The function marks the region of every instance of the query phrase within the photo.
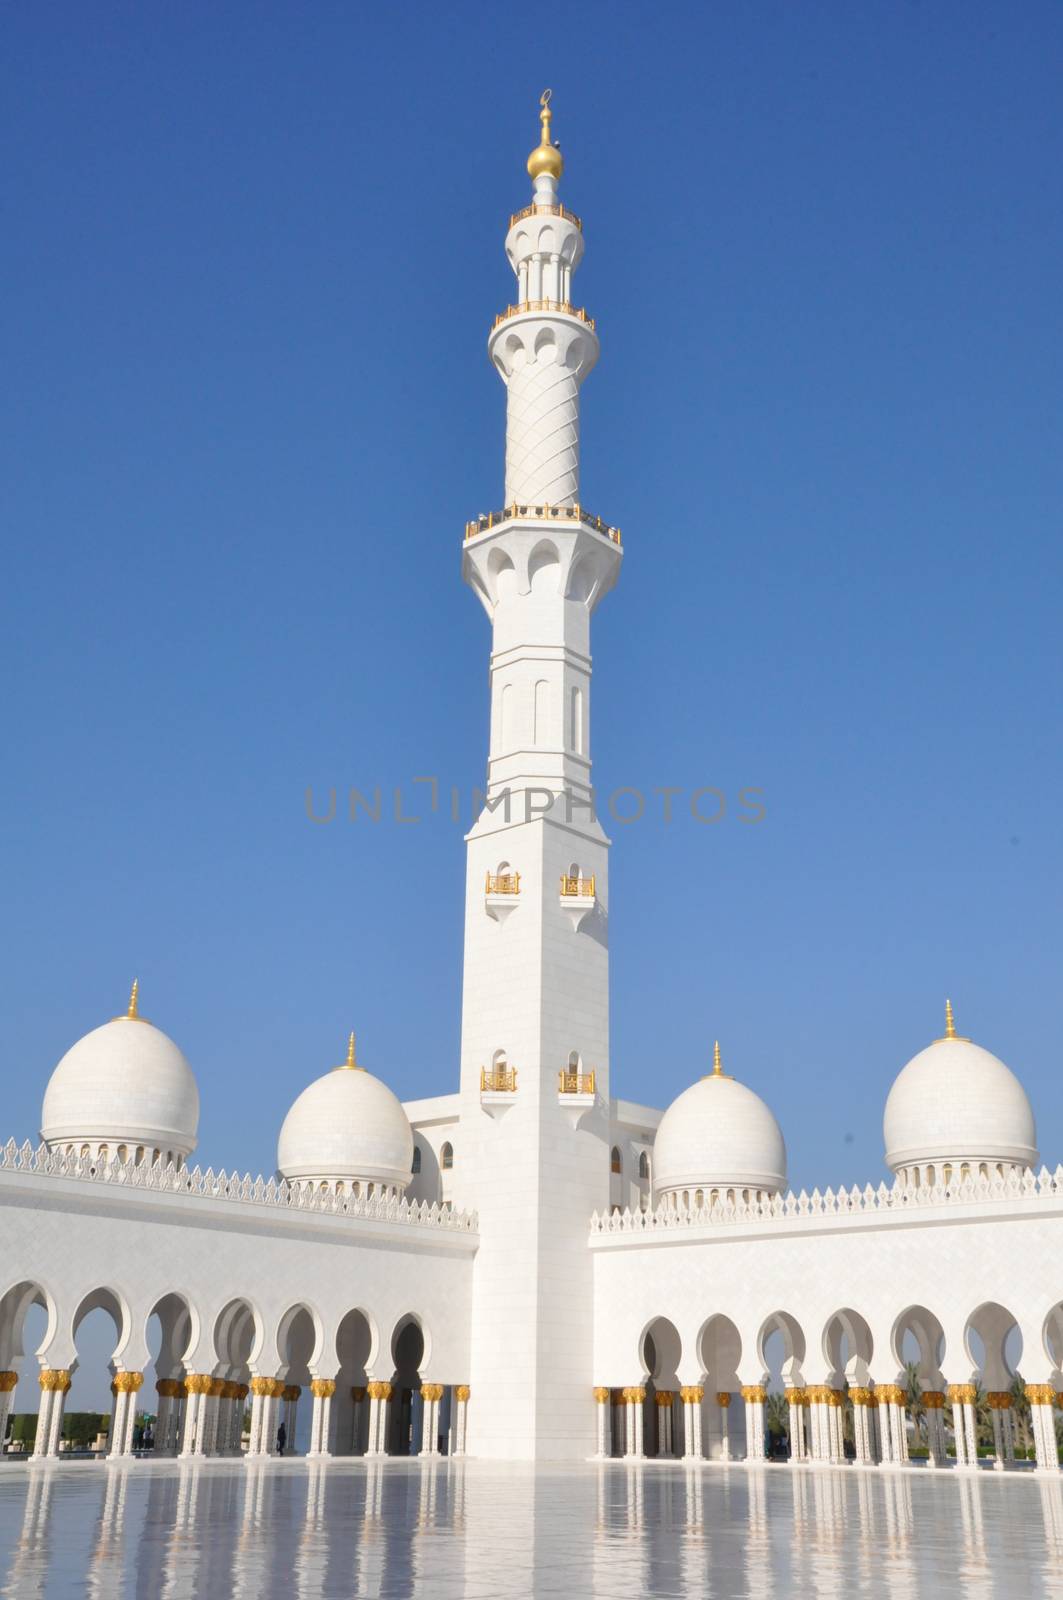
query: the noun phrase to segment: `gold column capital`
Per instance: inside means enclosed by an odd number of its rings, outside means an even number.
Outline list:
[[[669,1390],[660,1390],[655,1393],[654,1399],[657,1406],[663,1408],[670,1408],[673,1404],[675,1396],[674,1392]]]
[[[1026,1384],[1025,1389],[1025,1394],[1028,1401],[1032,1404],[1047,1405],[1051,1406],[1054,1402],[1056,1397],[1054,1386],[1050,1384]]]
[[[431,1402],[438,1402],[443,1398],[444,1386],[438,1383],[426,1383],[422,1382],[421,1389],[422,1399]]]
[[[455,1396],[458,1401],[464,1403],[470,1399],[471,1393],[471,1387],[468,1385],[458,1385],[455,1389]]]
[[[1006,1410],[1012,1407],[1012,1397],[1009,1391],[989,1391],[986,1395],[986,1400],[989,1407],[995,1410]]]
[[[116,1374],[113,1387],[117,1393],[137,1393],[143,1385],[143,1373],[135,1371],[123,1371]]]
[[[182,1397],[185,1391],[183,1381],[171,1378],[164,1378],[156,1380],[156,1391],[159,1396],[174,1399]]]
[[[921,1401],[925,1409],[930,1410],[943,1409],[945,1404],[945,1395],[943,1391],[931,1390],[924,1390],[921,1395]]]
[[[867,1387],[851,1387],[849,1391],[849,1398],[855,1406],[867,1406],[870,1400],[871,1394],[871,1390]]]
[[[205,1395],[210,1394],[213,1381],[212,1375],[207,1374],[187,1373],[184,1381],[186,1393],[190,1395],[200,1394]]]
[[[741,1399],[748,1403],[766,1403],[767,1393],[766,1387],[759,1385],[747,1385],[740,1388]]]
[[[392,1384],[388,1381],[375,1380],[367,1383],[367,1392],[370,1400],[387,1401],[392,1397]]]
[[[0,1371],[0,1393],[9,1392],[13,1391],[17,1385],[18,1376],[17,1372],[10,1370]]]
[[[902,1406],[906,1406],[907,1398],[906,1391],[897,1384],[878,1384],[875,1391],[880,1401]]]
[[[335,1394],[337,1386],[336,1380],[325,1378],[316,1377],[311,1380],[310,1387],[312,1396],[319,1399],[332,1398]]]
[[[291,1384],[283,1385],[281,1397],[285,1402],[298,1402],[301,1392],[301,1386]]]
[[[70,1390],[72,1379],[72,1375],[70,1369],[41,1369],[38,1380],[41,1391],[65,1393]]]
[[[797,1406],[807,1405],[809,1402],[809,1391],[805,1388],[796,1386],[785,1390],[785,1395],[789,1404]]]
[[[949,1385],[947,1393],[949,1402],[953,1404],[974,1404],[976,1399],[976,1385],[968,1383],[964,1384]],[[1027,1394],[1029,1397],[1030,1391],[1027,1387]],[[1052,1394],[1050,1386],[1048,1394]]]
[[[683,1404],[699,1404],[704,1398],[704,1387],[700,1385],[689,1385],[681,1387],[679,1393]]]
[[[367,1390],[365,1386],[352,1386],[351,1391],[352,1402],[361,1403],[367,1398]]]
[[[596,1386],[592,1389],[593,1398],[598,1405],[609,1403],[611,1391],[608,1387]]]
[[[728,1408],[731,1402],[732,1397],[730,1392],[726,1391],[717,1391],[715,1397],[716,1401],[719,1406],[724,1409]]]
[[[645,1401],[646,1395],[646,1391],[644,1387],[640,1386],[630,1386],[623,1389],[622,1393],[625,1402],[629,1404],[639,1404]]]

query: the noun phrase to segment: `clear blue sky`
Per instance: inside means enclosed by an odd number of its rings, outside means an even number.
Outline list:
[[[48,1071],[75,1038],[121,1009],[138,973],[145,1012],[183,1045],[202,1088],[202,1162],[271,1171],[279,1122],[300,1088],[338,1060],[352,1026],[365,1062],[407,1098],[452,1089],[457,1079],[463,882],[462,830],[444,813],[411,826],[307,822],[305,788],[403,786],[428,773],[467,792],[483,776],[489,628],[459,576],[462,523],[501,500],[504,394],[484,355],[490,318],[513,294],[502,246],[507,213],[526,202],[537,93],[549,82],[567,166],[562,195],[586,222],[578,297],[598,319],[603,359],[584,392],[584,501],[625,528],[623,580],[596,616],[593,750],[599,787],[762,788],[762,824],[661,822],[658,800],[638,826],[612,824],[613,1087],[661,1105],[701,1072],[718,1035],[730,1069],[766,1096],[782,1121],[796,1184],[879,1181],[882,1102],[897,1069],[940,1030],[947,992],[961,1028],[1012,1063],[1032,1093],[1045,1158],[1063,1160],[1060,952],[1062,19],[1054,4],[580,4],[533,28],[513,6],[75,3],[7,5],[0,54],[5,117],[3,523],[5,1123],[34,1138]]]

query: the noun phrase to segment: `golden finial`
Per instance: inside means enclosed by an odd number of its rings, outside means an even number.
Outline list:
[[[935,1042],[952,1041],[967,1042],[965,1036],[961,1036],[956,1032],[953,1009],[950,998],[945,1001],[945,1032],[941,1040]]]
[[[714,1044],[713,1067],[713,1076],[722,1076],[722,1061],[720,1045],[718,1039]]]
[[[131,991],[127,1012],[114,1020],[128,1020],[142,1022],[147,1021],[139,1013],[138,1007],[139,987],[139,980],[134,978]]]
[[[352,1031],[349,1035],[346,1060],[341,1065],[341,1069],[348,1070],[362,1070],[356,1060],[355,1039],[355,1033]]]
[[[552,92],[548,87],[543,92],[540,98],[540,111],[541,133],[540,143],[528,158],[527,169],[530,177],[534,180],[543,175],[552,177],[555,181],[560,178],[563,170],[563,162],[560,150],[552,140],[550,130],[552,114],[550,108]]]

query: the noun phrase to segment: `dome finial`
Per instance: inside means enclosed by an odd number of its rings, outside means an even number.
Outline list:
[[[127,1012],[115,1020],[128,1020],[142,1022],[147,1021],[139,1013],[138,1005],[139,989],[139,981],[136,977],[133,981]]]
[[[563,160],[559,149],[552,140],[550,130],[552,115],[550,108],[552,89],[546,88],[540,98],[540,112],[541,132],[540,143],[528,158],[527,169],[530,177],[535,180],[546,175],[556,181],[563,172]]]
[[[947,1039],[956,1039],[956,1034],[953,1011],[951,1000],[947,998],[945,1005],[945,1012],[946,1020],[944,1037]]]
[[[717,1039],[714,1044],[713,1065],[713,1076],[722,1076],[722,1059],[720,1045]]]
[[[356,1060],[355,1037],[354,1031],[350,1031],[348,1041],[347,1054],[345,1062],[341,1064],[343,1070],[363,1070]]]

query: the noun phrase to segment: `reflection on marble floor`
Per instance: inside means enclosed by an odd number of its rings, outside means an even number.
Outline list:
[[[641,1466],[529,1467],[478,1462],[278,1463],[256,1469],[237,1463],[171,1463],[0,1470],[0,1596],[21,1600],[76,1593],[103,1599],[149,1595],[181,1600],[203,1597],[403,1597],[591,1596],[611,1600],[650,1596],[881,1596],[901,1600],[927,1595],[1046,1594],[1063,1590],[1063,1481],[1020,1476],[760,1469],[709,1470]]]

